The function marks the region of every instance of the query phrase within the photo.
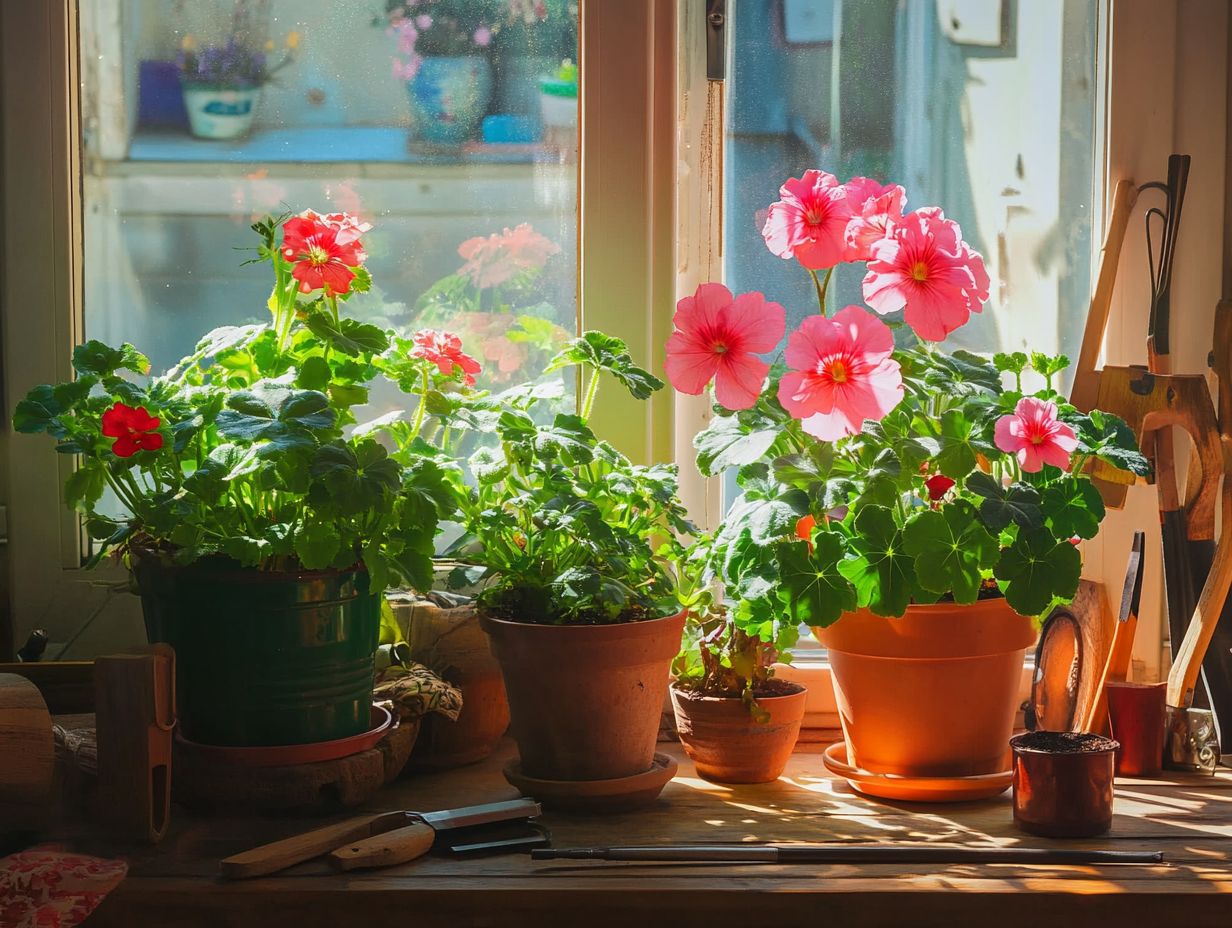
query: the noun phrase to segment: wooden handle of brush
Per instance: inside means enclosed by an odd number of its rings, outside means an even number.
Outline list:
[[[1167,702],[1171,707],[1185,708],[1191,704],[1195,685],[1208,647],[1219,619],[1232,582],[1232,526],[1227,526],[1217,546],[1214,560],[1194,613],[1171,668],[1168,679]],[[1224,487],[1225,503],[1231,489]]]
[[[386,867],[409,862],[422,856],[430,850],[434,842],[436,833],[430,825],[420,822],[372,837],[346,844],[329,854],[330,864],[343,871],[363,868]]]
[[[369,838],[374,821],[381,815],[371,815],[349,820],[258,847],[224,859],[220,864],[220,873],[225,878],[240,879],[264,876],[327,853],[346,843]]]
[[[1083,340],[1078,358],[1070,397],[1071,403],[1085,412],[1095,407],[1098,392],[1099,376],[1096,366],[1106,330],[1122,247],[1131,214],[1137,198],[1137,187],[1131,180],[1118,180],[1113,194],[1111,214],[1101,253],[1099,273],[1089,308]]]

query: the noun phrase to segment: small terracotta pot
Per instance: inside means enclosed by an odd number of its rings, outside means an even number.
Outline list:
[[[672,687],[671,694],[679,736],[687,754],[694,762],[698,775],[708,780],[723,783],[760,783],[773,781],[781,775],[797,741],[805,709],[806,692],[803,686],[789,684],[784,695],[759,698],[756,704],[770,716],[766,722],[756,721],[742,699],[706,696]]]
[[[544,780],[594,780],[630,777],[646,772],[652,765],[662,709],[667,693],[670,663],[680,648],[685,614],[658,619],[599,626],[552,626],[508,621],[481,614],[480,624],[490,637],[503,674],[511,712],[511,731],[519,747],[523,775]]]
[[[423,601],[394,607],[414,660],[428,667],[461,690],[464,703],[458,719],[453,721],[432,713],[425,717],[408,769],[448,769],[476,762],[488,756],[508,728],[510,715],[499,664],[491,652],[488,638],[480,627],[477,608],[470,606],[443,608]]]
[[[957,777],[993,774],[1009,769],[1007,745],[1020,700],[1019,691],[1025,651],[1037,636],[1031,620],[1014,613],[1001,597],[969,604],[912,605],[901,618],[882,618],[865,611],[846,614],[830,627],[813,631],[828,653],[849,763],[873,773],[920,777]]]
[[[1024,832],[1047,837],[1094,837],[1108,832],[1112,826],[1114,765],[1117,742],[1092,733],[1050,732],[1039,731],[1020,734],[1009,741],[1013,751],[1013,798],[1015,823]]]
[[[1165,745],[1166,723],[1166,683],[1144,684],[1121,682],[1109,682],[1105,686],[1111,733],[1120,746],[1116,754],[1116,773],[1120,775],[1141,776],[1155,776],[1161,772]]]

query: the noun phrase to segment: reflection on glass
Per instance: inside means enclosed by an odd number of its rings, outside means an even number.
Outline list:
[[[907,208],[942,204],[986,262],[993,289],[984,311],[954,336],[954,341],[977,351],[1032,349],[1076,353],[1089,295],[1094,167],[1096,0],[1033,0],[1029,2],[926,0],[786,0],[780,4],[740,3],[735,8],[733,69],[727,140],[726,279],[735,291],[756,289],[788,308],[789,329],[816,306],[809,281],[767,250],[759,230],[783,180],[817,167],[846,179],[860,175],[903,184],[914,198]],[[862,302],[859,268],[839,265],[832,286],[835,307]]]
[[[156,372],[169,368],[213,326],[267,321],[267,279],[243,263],[255,218],[288,210],[347,211],[373,224],[364,239],[377,287],[348,304],[351,313],[407,334],[428,326],[458,331],[467,351],[485,364],[480,384],[497,388],[540,374],[545,358],[576,329],[576,68],[577,4],[572,0],[416,0],[341,3],[329,0],[130,0],[83,5],[81,22],[84,147],[85,332],[109,343],[134,342],[150,355]]]

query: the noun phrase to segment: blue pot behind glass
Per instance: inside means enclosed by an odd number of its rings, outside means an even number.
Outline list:
[[[486,113],[492,96],[493,82],[491,65],[486,57],[468,56],[464,57],[424,57],[415,76],[408,84],[415,136],[419,140],[438,144],[459,145],[477,136],[479,124]]]

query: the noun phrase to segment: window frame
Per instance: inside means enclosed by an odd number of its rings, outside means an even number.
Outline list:
[[[0,5],[0,113],[3,117],[3,228],[5,273],[0,281],[4,430],[0,455],[4,537],[0,560],[4,615],[0,617],[0,657],[12,652],[14,635],[61,613],[69,630],[108,603],[101,584],[125,579],[119,568],[79,573],[80,530],[76,517],[60,504],[60,488],[73,463],[41,443],[13,436],[10,413],[14,401],[34,385],[70,376],[70,349],[82,335],[82,239],[77,0]],[[722,126],[706,140],[705,0],[581,0],[580,57],[582,68],[579,175],[579,316],[582,326],[617,333],[658,371],[676,297],[722,274]],[[1202,369],[1223,271],[1225,184],[1229,10],[1218,0],[1176,5],[1143,0],[1102,0],[1099,34],[1105,101],[1097,142],[1104,173],[1102,216],[1107,214],[1112,177],[1154,178],[1171,149],[1192,153],[1194,187],[1213,194],[1186,205],[1186,246],[1177,256],[1176,305],[1194,307],[1193,324],[1175,334],[1178,369]],[[596,409],[596,426],[637,459],[679,461],[683,495],[700,525],[713,525],[719,517],[718,482],[701,478],[693,465],[691,438],[710,416],[705,400],[664,391],[643,407],[624,402],[610,390]],[[1147,301],[1146,276],[1129,270],[1144,263],[1141,245],[1130,238],[1125,247],[1104,356],[1114,363],[1140,362]],[[1086,545],[1087,573],[1116,595],[1132,524],[1150,524],[1156,513],[1152,489],[1138,486],[1124,512],[1111,514],[1101,537]],[[1168,664],[1159,558],[1149,552],[1141,624],[1134,651],[1134,677],[1158,680]],[[121,621],[137,622],[134,601]]]
[[[41,268],[45,274],[3,274],[0,292],[5,430],[0,439],[0,508],[13,541],[0,548],[4,614],[0,615],[0,661],[10,656],[32,627],[47,626],[58,643],[89,622],[106,633],[83,638],[74,654],[114,649],[116,642],[143,640],[138,599],[110,594],[128,579],[119,565],[104,565],[85,573],[81,567],[80,519],[61,504],[61,488],[74,463],[47,443],[12,433],[10,409],[32,386],[71,377],[71,350],[83,334],[81,95],[78,24],[92,0],[50,0],[38,3],[0,4],[0,128],[3,132],[3,241],[7,242],[5,269]],[[672,214],[675,16],[672,0],[581,0],[579,33],[580,103],[578,178],[578,327],[603,329],[626,338],[634,355],[661,366],[666,329],[653,307],[671,304],[674,287]],[[637,460],[667,459],[671,454],[671,401],[665,390],[648,405],[625,401],[613,390],[602,395],[596,407],[595,426]],[[14,307],[37,307],[36,312],[19,312]]]

